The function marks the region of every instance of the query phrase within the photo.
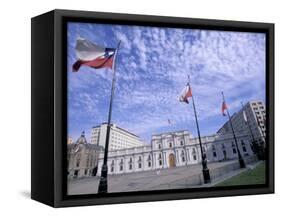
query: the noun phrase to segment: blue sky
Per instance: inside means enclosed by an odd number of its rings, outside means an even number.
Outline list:
[[[201,134],[206,135],[215,133],[227,119],[221,115],[221,105],[222,101],[220,92],[224,91],[227,103],[231,114],[241,108],[240,102],[258,99],[265,100],[265,35],[261,33],[248,33],[183,29],[118,25],[79,23],[68,23],[68,58],[68,135],[76,140],[83,130],[89,138],[91,128],[107,120],[112,74],[111,69],[94,69],[87,67],[81,67],[78,73],[72,73],[72,66],[76,59],[75,48],[76,38],[80,36],[104,47],[116,47],[120,39],[121,45],[116,61],[116,86],[112,119],[113,123],[138,135],[144,140],[149,142],[152,134],[170,131],[188,129],[195,137],[197,134],[192,105],[179,102],[178,98],[187,81],[187,74],[191,75],[192,89],[197,109]],[[172,123],[168,123],[169,118]]]

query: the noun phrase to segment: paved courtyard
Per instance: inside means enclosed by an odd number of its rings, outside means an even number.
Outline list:
[[[108,175],[108,192],[119,192],[142,191],[150,190],[173,189],[179,188],[198,187],[204,187],[202,180],[202,167],[201,164],[191,165],[160,170],[156,171],[157,170],[150,171],[126,174],[116,175]],[[99,177],[93,177],[77,180],[73,180],[69,181],[68,186],[68,195],[85,194],[93,194],[97,193],[99,182]],[[214,180],[218,181],[218,177],[223,177],[226,175],[221,173],[222,169],[231,167],[232,169],[228,171],[230,174],[234,172],[242,172],[237,168],[238,162],[237,160],[232,160],[230,161],[209,163],[208,167],[210,170],[211,176]]]

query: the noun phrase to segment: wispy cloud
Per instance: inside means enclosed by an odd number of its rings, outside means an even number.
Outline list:
[[[112,72],[104,69],[96,70],[84,67],[76,74],[70,72],[71,66],[75,60],[74,48],[77,34],[104,46],[113,47],[121,40],[121,46],[116,65],[117,79],[113,113],[113,121],[123,127],[135,133],[148,140],[152,133],[158,133],[162,131],[181,129],[187,129],[195,134],[193,111],[191,105],[179,103],[178,96],[187,81],[187,73],[191,76],[192,86],[201,127],[204,134],[214,133],[214,129],[218,129],[225,120],[220,115],[221,96],[219,92],[224,91],[232,113],[240,108],[240,101],[246,101],[256,99],[265,99],[265,34],[180,29],[168,28],[151,28],[136,26],[131,26],[70,23],[68,29],[68,71],[69,92],[68,96],[69,102],[69,134],[102,122],[106,121],[110,92]],[[172,127],[167,122],[168,118],[174,121]],[[78,119],[80,124],[72,125]],[[218,121],[210,121],[217,117]]]

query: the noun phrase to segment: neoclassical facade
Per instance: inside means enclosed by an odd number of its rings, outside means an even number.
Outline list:
[[[87,142],[84,132],[83,131],[80,137],[76,142],[69,143],[67,146],[68,146],[67,154],[68,166],[68,179],[72,179],[88,177],[95,176],[97,172],[98,160],[100,147],[96,145],[91,144]]]
[[[202,158],[198,138],[194,138],[188,131],[179,131],[173,132],[164,133],[152,136],[151,145],[147,145],[140,147],[111,151],[108,152],[108,174],[112,175],[117,174],[137,172],[159,169],[171,168],[175,167],[186,166],[200,163]],[[216,134],[209,136],[205,136],[201,138],[203,147],[203,152],[206,154],[208,162],[221,161],[233,159],[238,157],[237,151],[232,133],[223,135]],[[239,133],[236,135],[238,142],[238,146],[242,156],[250,156],[254,154],[251,146],[250,139],[248,134]],[[99,155],[98,170],[97,175],[100,175],[104,154],[102,150]]]

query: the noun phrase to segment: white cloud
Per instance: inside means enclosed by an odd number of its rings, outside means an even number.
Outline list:
[[[230,32],[174,29],[119,26],[112,29],[117,39],[122,41],[117,67],[117,80],[113,114],[116,122],[124,127],[141,134],[151,133],[162,127],[167,125],[167,117],[177,124],[194,122],[192,106],[178,102],[178,95],[187,82],[187,74],[191,75],[193,91],[200,121],[220,114],[221,98],[220,91],[224,91],[229,105],[233,112],[240,107],[240,101],[264,98],[265,52],[265,38],[263,34]],[[110,94],[111,74],[110,70],[97,70],[94,75],[90,74],[91,69],[83,69],[86,75],[80,76],[71,80],[74,89],[96,86],[98,95],[97,99],[101,100]],[[86,100],[98,107],[100,101],[90,101],[89,97],[83,96],[80,101]],[[87,106],[88,110],[94,111],[95,107]]]

